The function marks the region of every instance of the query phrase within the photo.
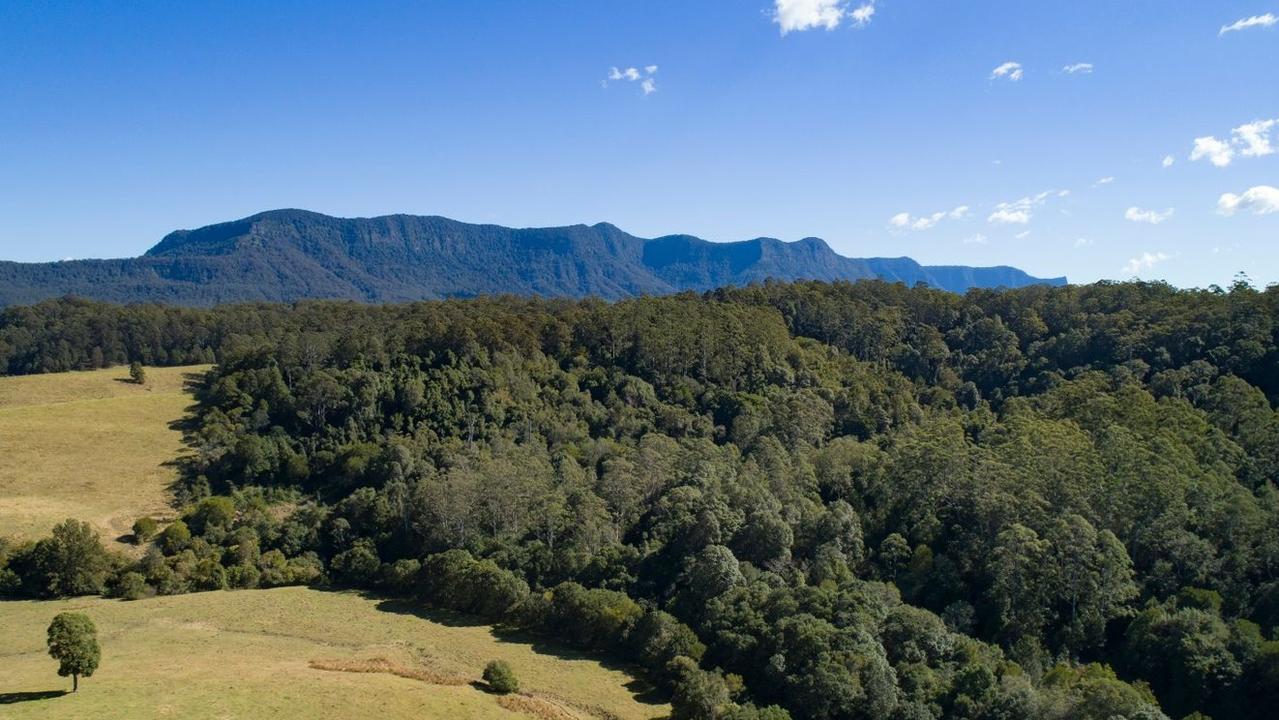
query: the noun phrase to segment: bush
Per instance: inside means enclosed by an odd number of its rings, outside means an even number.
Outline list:
[[[168,554],[174,554],[187,548],[191,540],[191,533],[186,523],[181,520],[176,520],[165,528],[160,537],[160,543],[164,551]]]
[[[356,542],[353,547],[335,556],[332,560],[330,565],[335,580],[340,583],[351,586],[358,586],[370,584],[376,577],[381,567],[376,548],[372,542],[366,539],[361,539]]]
[[[248,589],[257,588],[261,579],[261,573],[258,568],[252,565],[236,565],[227,569],[226,574],[226,580],[229,586],[233,588]]]
[[[144,576],[137,572],[130,571],[120,575],[109,588],[110,596],[126,600],[137,600],[148,596],[152,590],[147,584]]]
[[[419,575],[419,593],[432,604],[449,609],[478,615],[492,619],[502,619],[519,607],[529,593],[528,585],[515,574],[500,568],[491,560],[476,561],[467,551],[457,549],[426,557]]]
[[[483,672],[483,679],[492,691],[501,694],[509,694],[519,691],[519,683],[510,665],[504,661],[494,660],[488,663]]]
[[[386,590],[402,595],[407,595],[411,594],[417,581],[421,565],[417,559],[399,559],[392,563],[383,564],[380,571],[380,583]]]
[[[133,524],[132,528],[134,544],[141,544],[149,541],[154,538],[158,530],[158,524],[155,519],[148,517],[144,517],[139,519]]]
[[[203,499],[189,514],[190,525],[202,534],[212,527],[229,527],[234,520],[236,511],[234,502],[230,497],[216,496]]]

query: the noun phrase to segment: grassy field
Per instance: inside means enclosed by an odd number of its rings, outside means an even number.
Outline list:
[[[148,368],[146,385],[129,384],[127,368],[0,378],[0,536],[34,538],[44,535],[53,525],[68,518],[90,521],[108,541],[130,532],[133,521],[144,514],[172,516],[169,488],[176,470],[167,464],[183,452],[181,433],[171,427],[193,401],[184,388],[185,380],[205,367]]]
[[[0,716],[7,718],[280,718],[374,718],[378,720],[484,718],[633,719],[663,717],[670,707],[643,701],[641,684],[625,673],[568,651],[551,649],[446,615],[419,616],[362,595],[295,588],[175,595],[132,602],[92,599],[0,603]],[[56,676],[56,663],[46,654],[44,630],[56,612],[73,609],[88,613],[97,625],[103,653],[100,669],[73,694],[58,694],[70,688],[70,680]],[[487,660],[508,660],[521,680],[521,696],[497,697],[474,685]]]

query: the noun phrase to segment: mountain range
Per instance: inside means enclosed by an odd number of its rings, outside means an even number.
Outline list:
[[[375,303],[503,293],[548,296],[619,298],[739,285],[770,279],[858,280],[872,278],[929,285],[958,293],[974,288],[1018,287],[1030,284],[1065,285],[1066,278],[1035,278],[1013,267],[923,266],[909,258],[850,258],[839,255],[818,237],[789,242],[766,238],[720,244],[684,234],[642,239],[608,224],[523,229],[465,223],[437,216],[392,215],[372,218],[339,218],[302,210],[273,210],[231,222],[172,232],[139,258],[33,263],[0,262],[0,305],[22,304],[67,295],[117,302],[159,302],[181,305],[333,298]]]

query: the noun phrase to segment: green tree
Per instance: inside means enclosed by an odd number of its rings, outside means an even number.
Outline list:
[[[134,544],[141,544],[150,541],[156,534],[158,530],[158,524],[155,519],[148,517],[144,517],[137,520],[132,526],[133,540]]]
[[[191,533],[185,522],[179,519],[170,523],[160,535],[160,543],[165,551],[170,554],[178,552],[184,549],[191,543]]]
[[[492,691],[501,694],[508,694],[518,692],[519,688],[519,682],[511,666],[503,660],[493,660],[486,665],[482,676],[484,681]]]
[[[111,570],[111,561],[97,534],[88,523],[69,519],[54,527],[51,537],[39,541],[32,550],[36,573],[40,584],[39,593],[54,596],[71,596],[101,593]]]
[[[129,365],[129,374],[132,382],[139,385],[145,384],[146,380],[145,371],[141,363],[134,361]]]
[[[101,653],[96,634],[96,629],[91,619],[87,615],[80,613],[64,612],[57,615],[49,626],[47,640],[49,655],[59,661],[58,675],[65,677],[70,675],[73,679],[73,692],[78,691],[78,681],[81,676],[90,677],[98,667]]]

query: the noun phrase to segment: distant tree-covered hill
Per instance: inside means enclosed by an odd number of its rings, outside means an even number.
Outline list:
[[[1064,285],[1066,278],[1038,279],[1012,267],[922,266],[910,258],[846,258],[815,237],[789,243],[767,238],[719,244],[683,234],[643,240],[608,224],[521,229],[463,223],[445,218],[403,215],[347,219],[298,210],[277,210],[231,222],[173,232],[140,258],[29,264],[0,261],[0,305],[26,304],[67,294],[114,302],[161,302],[184,305],[206,305],[244,301],[292,301],[311,298],[387,302],[506,293],[525,295],[618,298],[738,285],[769,279],[855,280],[877,278],[962,292],[970,288],[1019,287],[1034,284]]]

